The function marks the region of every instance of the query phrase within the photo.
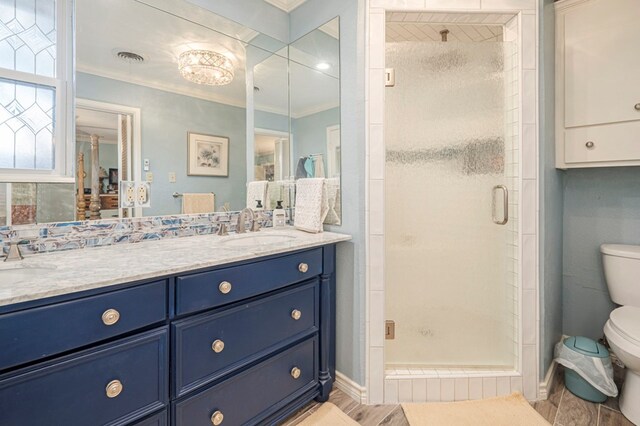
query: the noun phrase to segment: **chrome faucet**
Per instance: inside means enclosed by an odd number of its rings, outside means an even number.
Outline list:
[[[3,262],[19,261],[24,259],[24,258],[20,250],[19,245],[23,242],[21,241],[14,241],[9,243],[9,248],[8,253],[5,258]]]
[[[251,230],[253,230],[254,225],[256,221],[256,217],[254,212],[249,207],[245,207],[238,216],[238,223],[236,226],[236,232],[239,234],[243,234],[247,231],[244,225],[247,219],[247,214],[251,215]]]

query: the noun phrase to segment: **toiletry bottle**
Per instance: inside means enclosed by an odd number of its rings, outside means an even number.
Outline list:
[[[276,227],[284,227],[286,224],[286,214],[284,209],[282,205],[282,201],[277,201],[277,205],[274,210],[273,213],[273,226]]]

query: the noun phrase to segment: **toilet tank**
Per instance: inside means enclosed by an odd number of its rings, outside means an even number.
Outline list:
[[[615,244],[603,244],[601,247],[605,277],[606,281],[612,301],[619,305],[626,305],[640,307],[640,246]]]

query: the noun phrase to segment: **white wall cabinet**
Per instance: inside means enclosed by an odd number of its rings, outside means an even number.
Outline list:
[[[563,0],[556,3],[556,167],[561,169],[585,167],[640,166],[640,0]]]

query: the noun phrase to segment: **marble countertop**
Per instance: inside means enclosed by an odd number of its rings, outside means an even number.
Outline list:
[[[350,240],[350,235],[328,232],[312,234],[286,227],[264,229],[259,232],[222,237],[214,235],[195,236],[144,242],[48,253],[29,256],[20,262],[0,263],[0,306],[13,304],[146,279],[247,260]]]

